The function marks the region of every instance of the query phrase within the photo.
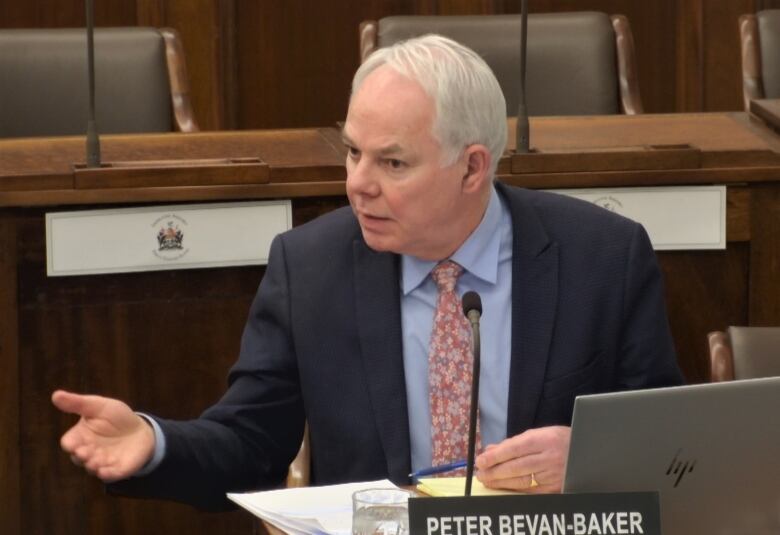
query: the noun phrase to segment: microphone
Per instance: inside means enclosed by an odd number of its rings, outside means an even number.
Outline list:
[[[528,12],[527,0],[522,0],[521,5],[521,32],[520,55],[520,89],[516,127],[516,144],[515,151],[518,153],[528,153],[530,145],[530,128],[528,115],[526,105],[526,93],[525,89],[526,69],[527,27],[527,20]]]
[[[100,167],[101,160],[100,151],[100,145],[95,122],[95,95],[94,62],[94,0],[86,0],[87,43],[88,67],[88,93],[89,97],[88,114],[86,141],[86,160],[88,168]]]
[[[472,483],[474,468],[479,391],[480,359],[480,344],[479,323],[482,311],[481,297],[475,291],[469,291],[462,296],[462,307],[464,314],[470,322],[472,330],[472,346],[473,360],[472,383],[469,421],[466,472],[465,496],[471,496]]]

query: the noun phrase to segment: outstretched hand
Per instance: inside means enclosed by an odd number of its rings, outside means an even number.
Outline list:
[[[561,491],[570,442],[570,428],[563,426],[550,426],[528,430],[518,435],[506,439],[498,444],[488,446],[476,459],[477,477],[486,487],[521,491],[531,493],[552,493]]]
[[[130,407],[119,400],[91,395],[81,395],[59,390],[52,394],[52,403],[62,411],[80,416],[80,420],[62,436],[60,443],[63,450],[68,453],[75,464],[83,466],[87,471],[107,482],[126,478],[134,474],[150,460],[153,454],[155,445],[154,433],[149,423],[132,411]]]

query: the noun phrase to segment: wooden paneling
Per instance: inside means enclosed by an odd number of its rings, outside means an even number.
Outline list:
[[[17,260],[17,226],[15,220],[4,213],[0,218],[0,316],[2,320],[0,324],[0,426],[3,430],[4,437],[0,444],[0,476],[4,482],[0,487],[0,533],[18,534],[20,526],[20,493],[21,489],[19,448],[20,440],[19,400],[18,337]]]
[[[19,289],[9,284],[2,287],[15,302],[3,305],[4,322],[0,325],[3,347],[18,333],[10,308],[16,309],[15,297],[19,296],[21,350],[18,374],[4,366],[1,410],[19,413],[0,416],[6,430],[0,447],[6,446],[9,435],[21,429],[19,441],[25,448],[2,451],[4,485],[0,489],[9,490],[8,478],[23,472],[25,480],[0,503],[2,534],[29,533],[103,535],[168,535],[172,533],[243,535],[253,533],[254,519],[243,511],[228,513],[201,513],[188,506],[159,501],[107,498],[102,484],[71,464],[67,456],[55,450],[62,433],[73,424],[75,417],[59,413],[50,403],[51,392],[58,387],[116,397],[138,410],[180,419],[193,418],[220,397],[225,388],[227,372],[237,356],[242,328],[263,272],[263,266],[55,278],[46,277],[43,212],[28,209],[27,216],[17,221],[19,233],[2,233],[3,273],[14,278],[20,273]],[[344,204],[340,198],[294,200],[294,223],[300,224]]]
[[[360,0],[343,0],[339,2],[313,2],[306,0],[287,0],[283,2],[238,2],[236,6],[238,78],[239,128],[293,127],[308,125],[331,126],[345,117],[351,77],[359,63],[358,48],[358,25],[362,20],[397,13],[411,13],[413,7],[412,2],[397,1],[392,3]]]
[[[163,27],[165,19],[165,4],[163,0],[136,0],[136,8],[138,25],[140,26]]]
[[[703,21],[704,43],[702,52],[704,68],[703,79],[699,82],[704,89],[704,103],[702,109],[709,111],[731,110],[740,109],[742,94],[740,41],[737,21],[740,15],[754,11],[755,7],[755,0],[730,0],[726,2],[708,0],[704,2],[705,9]]]
[[[19,381],[24,391],[19,415],[25,422],[21,441],[25,446],[20,466],[27,479],[21,494],[24,521],[21,533],[73,534],[141,533],[166,535],[172,533],[249,533],[253,522],[247,514],[199,514],[187,506],[149,501],[106,499],[102,484],[74,469],[65,455],[51,456],[52,446],[75,418],[57,413],[48,400],[53,389],[64,388],[118,397],[136,409],[185,419],[197,416],[204,407],[216,401],[224,390],[227,371],[236,358],[243,323],[264,268],[257,267],[58,278],[46,277],[43,217],[34,212],[23,226],[19,292],[21,351]]]
[[[26,2],[11,0],[1,0],[0,5],[0,28],[38,28],[81,27],[85,26],[85,0],[38,0]],[[136,0],[100,0],[95,3],[95,25],[100,26],[132,26],[137,24],[136,13]]]
[[[704,68],[703,57],[703,17],[702,0],[683,0],[677,3],[676,16],[676,77],[674,86],[676,99],[675,111],[703,111],[704,99],[704,89],[702,84]]]
[[[225,30],[219,21],[228,13],[219,6],[228,3],[217,0],[166,0],[164,25],[178,29],[185,50],[192,94],[192,103],[201,130],[217,130],[222,128],[225,123],[226,97],[224,84],[229,82],[228,73],[223,72],[224,52],[223,48],[228,46],[220,33]]]
[[[705,336],[707,332],[731,325],[746,325],[748,321],[748,298],[749,248],[746,243],[729,243],[726,251],[688,252],[659,252],[658,257],[665,277],[667,308],[678,360],[687,379],[692,382],[705,382],[709,380],[708,349]]]
[[[780,304],[770,297],[778,295],[778,281],[780,281],[780,188],[762,187],[751,191],[752,206],[751,213],[751,266],[757,266],[750,271],[750,324],[767,326],[780,325]]]

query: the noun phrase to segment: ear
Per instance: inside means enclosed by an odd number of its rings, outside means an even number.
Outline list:
[[[467,147],[464,152],[464,157],[466,160],[466,170],[462,180],[462,190],[466,193],[472,193],[481,191],[485,188],[486,182],[490,181],[489,171],[491,162],[491,156],[490,152],[486,146],[479,144],[474,144]]]

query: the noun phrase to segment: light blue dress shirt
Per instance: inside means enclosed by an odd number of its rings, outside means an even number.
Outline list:
[[[511,336],[512,222],[507,208],[493,188],[486,212],[480,224],[451,258],[465,269],[456,286],[456,292],[461,296],[470,289],[480,294],[483,308],[481,326],[480,423],[482,445],[497,443],[506,438]],[[430,413],[428,395],[428,347],[438,292],[435,284],[429,276],[436,263],[404,255],[402,259],[401,291],[401,305],[404,363],[413,471],[431,466],[432,453]],[[152,424],[156,440],[154,456],[135,476],[147,475],[160,464],[165,454],[166,443],[164,434],[155,420],[147,415],[140,414]]]
[[[468,291],[475,291],[481,296],[483,311],[480,327],[481,341],[481,363],[479,403],[482,445],[497,443],[506,438],[511,341],[512,216],[494,188],[487,209],[480,224],[464,243],[450,258],[465,268],[456,285],[456,293],[461,296]],[[428,378],[428,348],[438,291],[429,274],[437,263],[403,255],[402,259],[401,286],[401,305],[403,340],[403,353],[410,434],[412,471],[431,466],[432,454]]]

